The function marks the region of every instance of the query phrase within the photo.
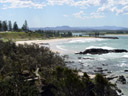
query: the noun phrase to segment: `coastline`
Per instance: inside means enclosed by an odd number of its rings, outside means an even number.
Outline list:
[[[56,42],[64,42],[72,40],[83,39],[83,38],[86,39],[95,39],[93,38],[97,39],[99,38],[91,37],[70,37],[68,38],[59,38],[51,39],[37,40],[28,40],[22,41],[18,41],[14,42],[17,44],[15,45],[24,44],[38,44],[39,45],[43,43],[45,44],[46,42],[48,44]],[[51,48],[50,49],[51,51],[55,52],[58,51]]]
[[[60,41],[66,41],[74,39],[84,39],[82,38],[88,39],[92,38],[92,39],[96,37],[71,37],[67,38],[60,38],[50,39],[38,40],[39,39],[35,40],[31,40],[19,41],[14,42],[17,44],[25,44],[25,43],[29,44],[36,43],[34,44],[44,43],[48,43]]]
[[[41,45],[39,44],[44,43],[49,43],[51,45],[50,49],[53,53],[54,52],[62,53],[63,50],[59,51],[61,50],[59,50],[55,47],[53,47],[53,43],[60,42],[67,42],[71,40],[84,39],[103,39],[105,38],[101,38],[89,37],[72,37],[68,38],[57,38],[53,39],[39,40],[34,40],[20,41],[16,41],[17,46],[19,44],[26,44],[24,43],[29,44],[33,44],[33,43]],[[95,77],[95,74],[87,74],[89,75],[91,79]],[[81,72],[77,73],[81,76],[84,74]],[[112,78],[114,77],[110,75],[109,77]],[[118,87],[120,88],[119,85]],[[56,45],[55,43],[54,45]],[[116,76],[115,74],[114,76]],[[110,82],[112,82],[111,80]],[[114,82],[114,84],[115,84],[115,83]],[[121,90],[122,90],[122,89],[121,88]],[[123,91],[123,93],[124,93],[124,92]]]

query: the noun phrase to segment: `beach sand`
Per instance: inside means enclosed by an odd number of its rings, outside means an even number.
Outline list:
[[[61,38],[53,39],[39,40],[32,40],[22,41],[18,41],[14,42],[18,45],[19,44],[26,44],[24,43],[29,44],[31,44],[36,43],[34,44],[47,43],[58,42],[59,40],[59,42],[73,40],[77,39],[81,39],[86,38],[84,39],[91,38],[95,38],[93,37],[73,37],[69,38]]]
[[[61,38],[53,39],[39,40],[32,40],[22,41],[18,41],[14,42],[17,44],[15,45],[24,44],[31,44],[29,45],[33,44],[44,45],[44,46],[48,45],[51,47],[49,47],[51,51],[61,53],[63,53],[63,50],[59,50],[55,45],[54,47],[55,43],[60,42],[67,42],[73,40],[84,39],[88,39],[93,38],[95,37],[72,37],[70,38]]]

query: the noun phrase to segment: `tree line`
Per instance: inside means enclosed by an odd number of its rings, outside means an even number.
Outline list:
[[[0,19],[0,31],[22,31],[27,32],[29,30],[27,22],[27,20],[25,20],[25,21],[21,28],[20,29],[16,21],[12,24],[12,22],[10,21],[1,21]]]
[[[28,23],[27,25],[27,20],[25,20],[25,21],[21,28],[20,29],[16,21],[12,24],[12,22],[10,21],[0,21],[0,32],[10,31],[11,33],[11,31],[18,32],[23,32],[21,31],[29,33],[30,35],[34,33],[38,33],[42,36],[46,38],[62,37],[72,37],[72,32],[70,31],[63,31],[57,30],[59,31],[49,30],[34,30],[36,31],[29,30]]]
[[[63,31],[57,30],[59,31],[51,30],[35,30],[37,31],[33,31],[40,34],[47,38],[54,37],[72,37],[73,36],[71,31]]]

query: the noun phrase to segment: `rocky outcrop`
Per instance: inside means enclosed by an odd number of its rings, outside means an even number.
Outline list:
[[[75,53],[78,54],[100,54],[98,55],[102,54],[113,53],[117,53],[128,52],[127,50],[123,49],[115,49],[111,50],[98,48],[91,48],[93,49],[88,49],[83,52]]]
[[[97,37],[99,38],[110,39],[120,39],[117,37]]]
[[[117,82],[121,83],[122,84],[126,84],[126,80],[124,76],[122,75],[118,77]]]
[[[118,78],[118,76],[110,76],[106,77],[107,79],[108,80],[112,80],[116,78]]]
[[[124,70],[124,72],[128,72],[128,70]]]

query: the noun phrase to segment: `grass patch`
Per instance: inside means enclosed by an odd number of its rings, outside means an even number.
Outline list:
[[[45,39],[43,35],[43,34],[36,33],[32,33],[28,32],[29,33],[21,32],[3,32],[1,33],[0,34],[0,39],[4,41],[13,40],[11,41],[23,40],[27,40],[40,39]]]

